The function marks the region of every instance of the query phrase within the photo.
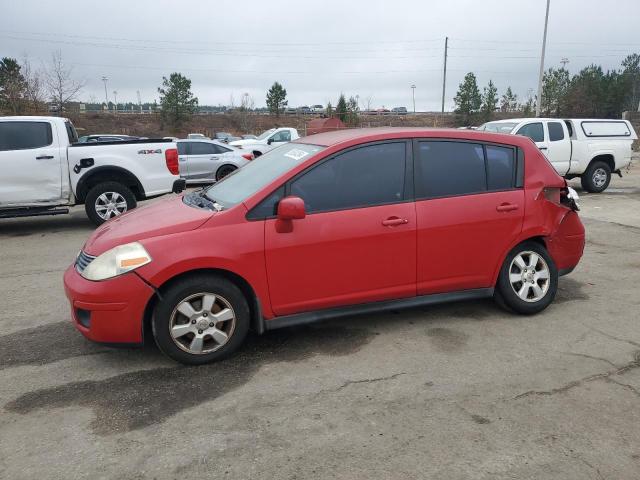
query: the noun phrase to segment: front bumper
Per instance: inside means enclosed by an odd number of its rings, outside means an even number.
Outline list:
[[[71,306],[73,324],[85,337],[96,342],[120,344],[140,344],[143,340],[143,321],[145,309],[149,301],[154,294],[153,289],[132,272],[108,280],[95,282],[83,278],[72,265],[66,271],[64,275],[64,284],[65,292]]]
[[[182,179],[175,180],[172,187],[172,192],[175,193],[181,193],[186,187],[186,180],[181,178]]]

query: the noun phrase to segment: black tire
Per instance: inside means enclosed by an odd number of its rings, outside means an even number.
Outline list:
[[[223,178],[238,169],[237,168],[237,167],[233,165],[224,165],[220,167],[219,167],[216,173],[216,181],[220,181]]]
[[[594,161],[589,166],[585,172],[581,175],[581,184],[584,190],[591,193],[599,193],[603,191],[608,187],[611,180],[611,169],[608,164],[602,161]],[[605,175],[604,183],[602,183],[602,175]]]
[[[112,216],[117,216],[126,211],[136,208],[137,202],[134,194],[127,186],[115,181],[108,181],[97,184],[90,189],[85,198],[85,210],[88,217],[97,227],[109,219],[104,217],[105,212],[99,213],[97,207],[96,202],[100,196],[104,194],[115,193],[121,196],[127,204],[124,210]]]
[[[243,342],[249,329],[250,321],[250,313],[247,300],[236,285],[220,276],[207,274],[196,274],[179,280],[162,293],[162,299],[158,303],[155,309],[152,322],[152,329],[154,338],[160,350],[166,355],[176,361],[184,364],[195,365],[205,364],[225,358],[238,349]],[[198,295],[203,293],[215,295],[218,303],[224,301],[228,303],[235,317],[235,323],[232,328],[225,322],[219,329],[229,328],[226,332],[228,338],[224,344],[217,346],[217,342],[211,337],[204,333],[207,344],[216,350],[202,353],[190,353],[186,344],[193,340],[196,332],[189,333],[175,341],[171,334],[171,320],[179,305],[191,297],[196,297],[196,306]],[[183,347],[177,346],[179,342],[184,342]],[[186,319],[177,314],[183,322]],[[194,328],[199,328],[197,322]],[[204,331],[198,330],[201,335]]]
[[[544,310],[555,298],[558,285],[558,272],[555,264],[545,248],[539,243],[532,241],[525,241],[514,248],[507,256],[500,271],[496,287],[495,297],[496,303],[506,309],[520,314],[531,315]],[[510,281],[510,273],[526,275],[517,265],[512,267],[513,260],[521,254],[530,261],[531,257],[527,252],[534,252],[545,261],[536,263],[542,270],[546,262],[548,274],[548,283],[545,290],[545,280],[531,279],[544,291],[543,296],[536,300],[533,285],[527,289],[524,282],[516,283],[513,287]],[[531,298],[527,302],[516,293],[515,288],[520,288],[525,287],[524,294],[531,294]],[[530,273],[530,268],[528,264],[527,268]],[[513,267],[514,272],[510,272]]]

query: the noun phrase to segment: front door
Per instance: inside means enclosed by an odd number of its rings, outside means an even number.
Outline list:
[[[190,149],[188,157],[189,180],[211,180],[215,179],[215,173],[219,165],[220,161],[218,150],[216,145],[212,143],[194,141],[190,142]]]
[[[493,286],[493,277],[513,239],[519,234],[522,228],[524,205],[524,193],[522,187],[522,171],[518,171],[516,149],[508,146],[486,145],[471,142],[426,140],[416,142],[415,185],[416,191],[417,239],[417,294],[420,295],[489,287]]]
[[[0,167],[3,179],[0,185],[0,206],[32,204],[43,205],[59,203],[62,195],[62,173],[61,162],[67,159],[63,157],[67,151],[59,147],[60,143],[54,130],[49,122],[27,121],[8,121],[0,123]]]
[[[571,141],[569,137],[567,128],[563,121],[549,121],[546,122],[548,138],[549,140],[546,155],[549,160],[556,170],[561,175],[566,175],[570,169],[571,151]]]
[[[403,141],[395,141],[361,146],[336,155],[312,167],[287,184],[287,194],[304,199],[307,218],[292,221],[292,231],[284,232],[278,228],[278,219],[265,220],[265,255],[272,308],[278,316],[324,308],[398,298],[415,296],[416,231],[415,208],[412,198],[410,143]]]

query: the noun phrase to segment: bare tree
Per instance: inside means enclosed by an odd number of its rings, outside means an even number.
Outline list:
[[[22,63],[22,72],[25,82],[24,97],[27,103],[27,108],[35,112],[42,110],[45,102],[45,95],[43,78],[41,70],[37,70],[33,68],[27,56],[25,56]]]
[[[366,105],[366,110],[368,113],[371,109],[371,105],[373,97],[372,95],[368,95],[368,96],[364,98],[364,105]]]
[[[45,74],[45,82],[46,90],[60,115],[61,115],[64,108],[69,102],[75,100],[78,94],[85,84],[81,81],[77,81],[72,78],[72,68],[65,65],[62,59],[61,51],[57,51],[52,54],[52,61]]]
[[[253,119],[252,115],[255,104],[254,100],[249,93],[243,93],[241,97],[240,105],[239,109],[240,119],[240,125],[241,129],[245,132],[249,132],[253,127]]]

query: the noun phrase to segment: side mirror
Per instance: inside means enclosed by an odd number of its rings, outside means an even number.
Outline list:
[[[272,144],[274,140],[273,138],[269,138],[267,142],[268,145],[271,145]]]
[[[300,197],[292,196],[288,196],[279,201],[277,209],[277,218],[280,220],[286,220],[303,219],[306,215],[304,201]]]

